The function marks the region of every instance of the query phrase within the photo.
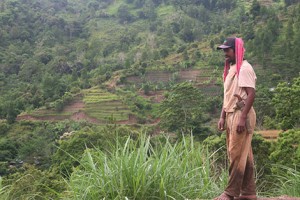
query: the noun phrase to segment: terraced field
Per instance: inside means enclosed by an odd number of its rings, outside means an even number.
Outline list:
[[[60,112],[53,109],[40,108],[40,109],[28,113],[24,113],[18,116],[16,120],[43,120],[56,121],[68,119],[78,121],[84,120],[93,123],[101,124],[114,122],[115,123],[131,123],[129,124],[135,123],[135,118],[128,107],[121,101],[120,97],[115,94],[109,92],[98,87],[94,87],[89,89],[84,90],[79,94],[67,105],[65,105],[64,109]],[[126,83],[140,85],[145,81],[150,82],[153,84],[166,83],[170,81],[182,82],[185,81],[191,81],[195,83],[196,87],[203,91],[204,94],[210,96],[222,95],[222,87],[216,83],[218,75],[221,73],[211,68],[206,68],[202,69],[189,69],[176,72],[164,71],[151,71],[146,73],[144,77],[135,76],[127,77]],[[154,93],[151,97],[155,103],[162,101],[164,95]]]
[[[174,78],[174,75],[177,75],[177,79],[175,79],[179,82],[186,81],[192,81],[200,83],[202,83],[210,79],[212,79],[215,72],[215,70],[210,68],[206,68],[202,69],[182,70],[178,72],[162,71],[150,71],[146,73],[144,77],[135,76],[131,76],[126,79],[128,83],[133,83],[140,84],[145,81],[148,81],[154,83],[162,82],[164,83],[168,82]]]
[[[83,101],[85,105],[84,110],[88,115],[88,116],[104,121],[106,121],[112,118],[117,121],[119,121],[128,120],[130,112],[130,111],[127,106],[123,104],[119,97],[117,95],[95,88],[97,89],[93,89],[85,90],[84,92],[84,96]]]
[[[122,103],[119,96],[97,88],[90,88],[92,89],[83,90],[82,94],[78,95],[67,105],[64,108],[61,112],[51,109],[41,108],[37,110],[33,111],[29,113],[23,113],[17,117],[17,120],[41,120],[56,121],[68,119],[76,121],[80,121],[84,120],[93,123],[101,124],[104,123],[109,123],[113,121],[116,123],[126,123],[126,121],[133,121],[131,112],[127,106]]]
[[[201,69],[182,70],[178,72],[162,71],[152,71],[148,72],[143,76],[145,77],[133,76],[127,77],[126,81],[130,84],[135,84],[139,86],[144,82],[150,82],[153,84],[163,83],[167,83],[171,81],[171,80],[175,80],[177,82],[190,81],[195,82],[197,87],[199,88],[207,95],[213,96],[222,94],[222,89],[221,85],[216,84],[217,80],[216,76],[217,77],[221,76],[221,72],[214,70],[216,69],[210,68],[205,68]]]

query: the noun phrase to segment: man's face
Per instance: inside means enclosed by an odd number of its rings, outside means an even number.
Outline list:
[[[231,48],[226,48],[228,49],[223,49],[226,61],[227,61],[234,64],[235,62],[235,53],[233,49]]]

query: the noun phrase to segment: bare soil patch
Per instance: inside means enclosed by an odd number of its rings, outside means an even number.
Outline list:
[[[78,112],[80,109],[81,111],[84,107],[84,102],[80,100],[76,100],[78,101],[74,101],[68,105],[67,104],[63,110],[63,112],[71,112],[69,113]]]
[[[259,0],[260,4],[267,7],[270,6],[272,6],[273,2],[273,0]]]
[[[270,140],[276,140],[281,132],[283,131],[281,130],[262,130],[255,132],[263,136],[265,139]]]
[[[100,124],[101,122],[101,121],[95,118],[91,117],[90,117],[85,113],[83,111],[79,111],[75,113],[70,117],[71,120],[76,121],[85,121],[96,124]]]

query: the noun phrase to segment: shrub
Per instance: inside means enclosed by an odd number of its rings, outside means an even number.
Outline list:
[[[115,140],[116,136],[120,134],[120,139],[123,134],[130,135],[126,127],[121,127],[114,125],[109,125],[100,128],[94,127],[89,127],[87,126],[76,132],[67,139],[65,140],[60,140],[58,143],[57,151],[53,154],[52,159],[53,163],[52,164],[52,169],[56,171],[66,177],[69,177],[72,172],[74,167],[78,166],[80,163],[80,158],[86,148],[91,148],[98,147],[102,150],[110,151],[110,143]]]
[[[7,122],[3,121],[0,121],[0,135],[5,135],[9,129],[10,127],[10,126]]]
[[[270,160],[274,163],[291,167],[300,165],[300,147],[299,143],[300,139],[300,130],[298,129],[292,129],[287,131],[280,134],[277,141],[274,146],[274,149],[270,156]]]
[[[66,189],[65,183],[59,175],[46,171],[41,171],[30,165],[25,165],[23,169],[25,172],[18,172],[12,175],[8,176],[3,182],[2,189],[0,183],[0,193],[1,197],[6,196],[5,200],[6,199],[58,199],[60,194]]]

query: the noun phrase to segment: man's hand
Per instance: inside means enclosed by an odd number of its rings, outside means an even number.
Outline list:
[[[221,117],[219,120],[218,125],[218,129],[222,131],[224,130],[225,120],[225,119]]]
[[[239,134],[245,131],[246,129],[246,117],[241,116],[239,122],[238,126],[237,127],[237,133],[239,133]]]
[[[247,99],[245,100],[245,104],[242,111],[238,126],[237,125],[237,130],[236,130],[239,134],[245,131],[246,129],[246,121],[248,113],[252,106],[255,98],[255,89],[250,87],[244,87],[245,90],[247,94]]]

